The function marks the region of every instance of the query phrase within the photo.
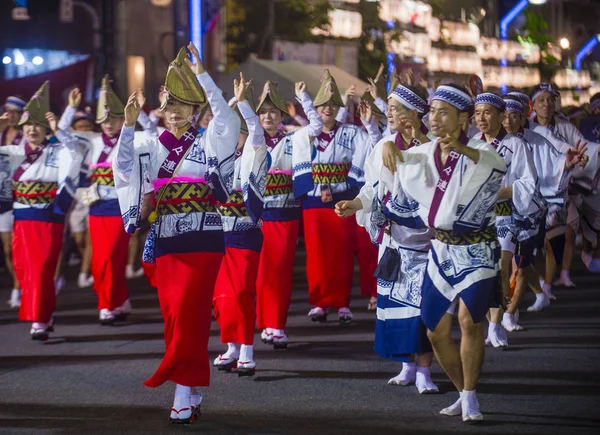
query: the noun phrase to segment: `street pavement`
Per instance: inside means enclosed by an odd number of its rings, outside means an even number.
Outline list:
[[[56,331],[46,343],[30,341],[27,324],[17,322],[17,313],[4,303],[9,297],[9,282],[4,273],[0,285],[0,434],[110,434],[173,434],[184,433],[270,435],[289,434],[463,434],[596,434],[600,426],[600,291],[599,278],[583,272],[578,258],[572,273],[577,289],[556,289],[557,301],[543,313],[528,314],[522,309],[521,323],[527,330],[509,334],[510,347],[505,351],[487,348],[478,394],[485,421],[477,426],[465,425],[459,417],[438,416],[439,410],[457,400],[457,392],[435,362],[432,375],[442,392],[438,395],[419,395],[414,387],[387,386],[387,380],[399,372],[399,364],[379,358],[373,351],[374,313],[366,311],[366,302],[354,287],[352,305],[356,318],[352,327],[339,327],[334,313],[327,324],[314,324],[306,317],[309,307],[303,268],[304,254],[298,253],[295,271],[294,292],[287,332],[291,341],[288,350],[276,351],[256,340],[257,374],[251,379],[212,370],[211,388],[205,388],[201,419],[190,427],[175,426],[167,422],[175,385],[169,384],[157,389],[146,388],[141,383],[155,371],[164,350],[161,315],[155,291],[142,279],[129,281],[134,312],[127,323],[114,327],[99,326],[93,290],[75,286],[76,268],[68,269],[69,283],[58,298]],[[213,322],[209,348],[211,360],[225,349],[219,344],[218,325]],[[523,309],[533,301],[532,295],[527,295]]]

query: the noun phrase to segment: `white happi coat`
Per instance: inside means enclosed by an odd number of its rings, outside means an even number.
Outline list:
[[[463,155],[450,155],[448,159],[457,157],[458,161],[449,182],[443,186],[445,192],[431,226],[437,229],[459,233],[467,233],[487,228],[495,225],[495,208],[498,192],[502,184],[506,168],[504,160],[492,146],[481,140],[470,139],[467,146],[479,150],[480,158],[477,164]],[[449,245],[434,238],[428,259],[426,277],[438,296],[432,298],[433,303],[432,312],[438,309],[443,311],[463,292],[473,298],[477,298],[475,289],[479,286],[487,287],[496,279],[499,268],[498,245],[497,241],[486,241],[468,245]],[[419,202],[418,211],[422,221],[429,225],[429,215],[437,185],[441,180],[435,161],[435,155],[438,149],[438,139],[403,152],[404,160],[398,173],[400,182],[409,200]],[[436,312],[432,317],[424,316],[424,321],[429,329],[434,329],[442,315]],[[477,315],[471,309],[479,303],[466,301],[474,320]],[[485,306],[485,312],[477,314],[484,316],[489,306]]]
[[[174,175],[172,183],[202,180],[210,186],[219,201],[225,201],[228,195],[227,186],[231,186],[234,173],[234,154],[240,132],[240,120],[236,112],[229,107],[220,90],[206,72],[197,76],[207,95],[214,117],[204,134],[198,134],[188,154],[179,166],[179,170]],[[148,137],[143,143],[134,145],[134,127],[123,127],[113,160],[113,168],[116,187],[125,228],[129,232],[133,232],[139,226],[141,207],[144,194],[152,192],[161,166],[170,152],[157,137]],[[173,214],[160,216],[153,226],[157,248],[160,240],[165,247],[161,253],[178,252],[223,251],[222,225],[220,217],[216,211]],[[198,238],[198,243],[193,243],[189,236]]]
[[[43,151],[42,155],[30,166],[24,171],[17,181],[31,181],[54,182],[58,183],[58,192],[54,202],[45,204],[22,204],[14,201],[15,218],[19,218],[45,221],[50,219],[49,211],[63,217],[69,210],[78,180],[81,160],[75,150],[76,145],[65,132],[58,131],[56,135],[59,142],[49,143]],[[0,162],[4,162],[5,167],[12,169],[7,179],[11,180],[14,173],[26,158],[24,145],[8,145],[0,147]],[[10,195],[12,198],[12,186]]]

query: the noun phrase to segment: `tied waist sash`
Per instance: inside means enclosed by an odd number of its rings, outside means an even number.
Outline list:
[[[265,196],[281,195],[293,193],[292,184],[292,176],[284,173],[267,173],[266,183]]]
[[[243,196],[241,191],[236,191],[231,194],[228,198],[227,203],[217,203],[216,209],[219,214],[224,217],[247,217],[249,216]]]
[[[58,183],[54,182],[32,181],[19,181],[13,183],[13,187],[15,196],[15,201],[21,204],[29,205],[38,204],[49,204],[53,203],[57,195],[58,187]]]
[[[497,239],[497,232],[495,226],[488,226],[488,227],[470,232],[464,233],[455,233],[451,231],[436,229],[436,239],[444,244],[453,245],[471,245],[483,242],[493,241]]]
[[[113,171],[111,167],[95,167],[92,171],[90,178],[92,182],[102,186],[115,186]]]
[[[496,203],[495,210],[497,216],[512,216],[512,205],[511,201],[502,201],[504,202],[500,202]]]
[[[331,164],[315,163],[312,167],[313,184],[328,184],[343,183],[347,182],[349,172],[351,168],[351,163],[335,163]]]
[[[198,182],[191,182],[189,183],[177,183],[164,185],[157,190],[153,199],[154,204],[156,205],[156,198],[160,198],[157,210],[158,215],[177,214],[183,214],[201,212],[205,213],[210,212],[215,212],[215,201],[210,186],[204,183]]]

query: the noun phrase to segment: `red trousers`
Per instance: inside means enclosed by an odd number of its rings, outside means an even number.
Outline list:
[[[378,262],[378,250],[377,245],[373,244],[369,235],[365,228],[358,225],[356,225],[356,255],[358,259],[359,269],[361,295],[365,297],[377,297],[377,278],[374,277]]]
[[[260,258],[257,283],[257,321],[259,329],[271,328],[276,329],[285,329],[291,299],[293,267],[299,228],[299,220],[289,221],[264,221],[262,229],[263,237],[263,243]]]
[[[125,273],[128,259],[129,235],[123,228],[123,222],[121,216],[89,216],[89,228],[92,247],[92,256],[91,269],[94,280],[94,288],[98,297],[98,310],[104,309],[113,310],[121,306],[129,297],[129,292],[126,284]]]
[[[221,343],[239,343],[247,345],[253,345],[256,319],[255,292],[260,257],[260,253],[250,250],[227,247],[225,255],[219,271],[213,299],[214,315],[220,326]]]
[[[210,369],[208,355],[208,345],[211,324],[213,291],[224,254],[201,252],[195,253],[169,254],[156,258],[156,277],[159,301],[164,321],[165,355],[153,376],[143,383],[149,387],[158,387],[168,380],[184,386],[208,386],[210,381]]]
[[[13,235],[13,259],[15,274],[21,286],[21,305],[19,313],[19,319],[24,321],[46,323],[50,321],[56,305],[56,297],[54,281],[54,277],[62,245],[64,230],[64,224],[36,221],[18,220],[14,222]]]
[[[354,255],[356,243],[356,221],[354,217],[343,219],[337,216],[333,209],[318,208],[303,210],[304,226],[304,232],[307,260],[306,266],[310,305],[321,307],[341,308],[349,306],[354,268]]]

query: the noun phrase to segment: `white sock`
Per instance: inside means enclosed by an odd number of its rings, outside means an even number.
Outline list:
[[[498,323],[493,323],[495,322],[490,321],[488,327],[488,337],[494,333],[495,331],[496,326],[497,328]]]
[[[174,409],[179,410],[190,406],[191,387],[176,384],[175,396],[173,406]]]
[[[445,408],[440,411],[440,414],[450,416],[456,416],[461,415],[462,411],[462,392],[459,392],[459,397],[457,401],[448,407]]]
[[[230,357],[236,359],[239,357],[239,351],[238,344],[236,343],[227,343],[228,349],[224,355],[223,353],[223,358],[228,358]]]
[[[200,405],[202,401],[202,395],[199,387],[191,387],[190,390],[190,402],[192,406],[196,406],[196,407]]]
[[[246,345],[242,344],[240,350],[239,357],[239,361],[244,362],[254,361],[253,360],[253,345]]]
[[[561,270],[560,277],[560,278],[563,282],[568,281],[570,281],[570,271],[568,270]]]
[[[416,370],[417,367],[415,362],[403,362],[403,366],[402,370]]]
[[[536,303],[540,302],[539,303],[541,304],[542,303],[544,299],[545,293],[542,292],[542,293],[535,294],[536,299]]]
[[[274,336],[280,337],[284,335],[284,330],[278,329],[270,329],[270,331],[273,335]]]

